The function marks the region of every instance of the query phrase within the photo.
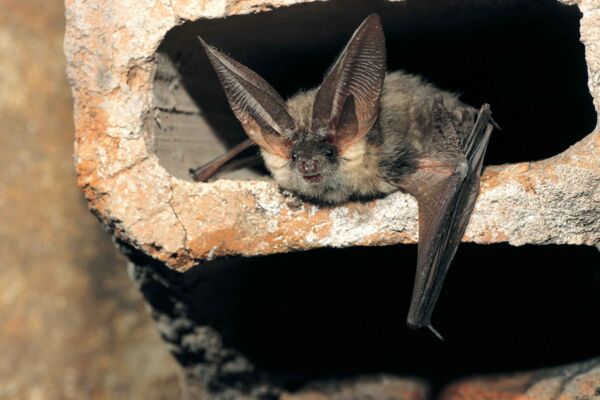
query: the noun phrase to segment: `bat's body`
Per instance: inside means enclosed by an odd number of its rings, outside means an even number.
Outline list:
[[[433,116],[433,111],[436,95],[442,95],[445,107],[455,112],[456,121],[464,127],[463,131],[470,131],[477,115],[476,110],[460,102],[455,95],[438,89],[416,76],[398,71],[386,74],[381,94],[379,118],[364,138],[349,145],[337,161],[337,170],[317,182],[307,180],[290,168],[289,159],[269,152],[263,152],[265,165],[282,188],[295,193],[306,200],[318,203],[334,204],[355,200],[367,200],[397,191],[402,188],[402,181],[418,168],[418,163],[421,158],[438,151]],[[298,147],[308,147],[310,142],[314,142],[318,152],[328,140],[310,131],[312,108],[317,89],[301,92],[286,101],[288,111],[294,120],[298,122],[298,129],[304,132]]]
[[[359,27],[319,87],[293,96],[285,102],[271,86],[251,70],[203,43],[209,57],[222,83],[230,105],[250,138],[259,145],[266,166],[281,187],[308,201],[329,204],[380,197],[400,189],[415,196],[419,205],[419,246],[415,286],[407,323],[412,327],[431,326],[430,319],[446,273],[465,229],[477,197],[482,162],[491,130],[489,108],[485,105],[480,112],[462,103],[454,94],[438,89],[419,78],[399,71],[385,74],[385,43],[379,17],[371,14]]]

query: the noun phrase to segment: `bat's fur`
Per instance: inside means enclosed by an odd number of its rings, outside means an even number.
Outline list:
[[[290,156],[285,157],[266,151],[261,152],[267,167],[280,186],[309,201],[320,203],[338,203],[356,199],[368,199],[388,194],[402,188],[402,178],[414,172],[418,160],[425,154],[429,155],[436,145],[433,127],[433,103],[435,95],[442,95],[446,107],[456,116],[456,123],[461,125],[460,132],[469,132],[477,114],[475,109],[462,103],[455,94],[441,90],[426,82],[422,78],[399,71],[386,74],[381,97],[379,118],[365,138],[355,142],[338,154],[334,161],[322,159],[324,180],[316,183],[307,182],[295,166]],[[307,142],[315,141],[314,152],[306,157],[315,156],[328,144],[326,138],[311,130],[311,116],[316,89],[296,94],[287,101],[287,110],[296,123],[297,130],[293,134],[295,144],[307,148]]]
[[[484,106],[480,112],[461,102],[455,94],[438,89],[420,78],[400,71],[385,74],[385,44],[383,29],[377,16],[371,14],[358,28],[319,88],[299,93],[285,102],[270,85],[250,69],[203,43],[208,55],[222,83],[232,109],[250,138],[260,146],[266,166],[280,186],[311,202],[333,204],[355,199],[368,199],[403,190],[415,196],[419,205],[419,246],[415,286],[407,323],[414,327],[431,326],[430,320],[448,268],[463,234],[477,198],[482,161],[491,131],[489,106]]]

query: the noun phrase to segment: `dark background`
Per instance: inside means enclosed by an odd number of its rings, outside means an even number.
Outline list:
[[[475,374],[533,369],[579,361],[600,355],[600,317],[600,271],[596,248],[568,246],[535,246],[513,247],[506,245],[481,246],[463,243],[457,253],[433,318],[433,324],[446,339],[443,343],[427,330],[411,331],[405,324],[414,275],[417,246],[394,246],[382,248],[356,248],[344,250],[322,250],[265,257],[248,260],[232,259],[189,270],[177,290],[196,313],[195,319],[209,324],[222,334],[226,346],[240,351],[258,366],[272,373],[293,375],[285,381],[288,389],[295,389],[311,381],[384,372],[422,376],[438,386],[454,379]]]

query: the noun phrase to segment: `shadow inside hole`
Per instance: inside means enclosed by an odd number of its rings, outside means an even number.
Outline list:
[[[566,246],[526,246],[517,248],[506,245],[479,246],[462,244],[457,253],[433,318],[434,325],[445,337],[445,342],[438,341],[428,330],[412,331],[404,325],[413,282],[416,247],[356,248],[341,250],[322,250],[249,259],[219,261],[191,270],[185,274],[178,291],[191,311],[191,317],[197,325],[208,324],[219,332],[225,345],[242,353],[254,364],[275,376],[291,376],[286,389],[295,389],[313,381],[383,372],[420,376],[439,387],[450,380],[476,373],[501,372],[547,367],[587,359],[600,354],[600,317],[600,283],[599,254],[595,248]]]
[[[463,100],[476,107],[488,101],[503,131],[493,135],[486,159],[486,164],[493,164],[541,159],[557,154],[589,133],[596,125],[596,116],[587,85],[587,74],[583,45],[579,42],[580,12],[576,6],[564,6],[553,0],[464,1],[450,0],[409,0],[401,2],[336,0],[328,2],[297,5],[264,13],[186,23],[171,30],[157,52],[158,68],[154,87],[156,103],[153,145],[161,162],[170,172],[182,178],[187,178],[187,168],[201,164],[244,139],[245,135],[229,108],[219,83],[197,39],[198,35],[263,76],[286,98],[300,89],[317,86],[326,71],[361,20],[370,12],[380,12],[387,39],[389,70],[401,69],[422,75],[441,88],[462,93]]]

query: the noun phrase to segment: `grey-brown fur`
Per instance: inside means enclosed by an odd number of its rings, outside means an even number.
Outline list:
[[[295,193],[308,200],[323,203],[339,203],[354,199],[366,199],[381,196],[400,189],[402,185],[402,177],[413,172],[419,157],[429,153],[438,145],[433,128],[433,103],[436,95],[442,95],[445,105],[455,116],[461,132],[468,132],[473,125],[477,110],[462,103],[455,94],[441,90],[426,82],[422,78],[399,71],[386,74],[381,97],[379,118],[364,140],[346,151],[347,155],[340,157],[338,173],[329,175],[327,181],[316,185],[305,181],[295,170],[290,160],[263,152],[265,164],[281,187]],[[309,135],[317,136],[316,140],[322,140],[315,132],[311,132],[311,117],[316,88],[295,95],[287,101],[287,110],[297,124],[297,132],[304,136]],[[358,154],[357,147],[364,147],[364,153]],[[356,162],[356,157],[360,157],[360,162]],[[348,162],[348,156],[352,162]]]

